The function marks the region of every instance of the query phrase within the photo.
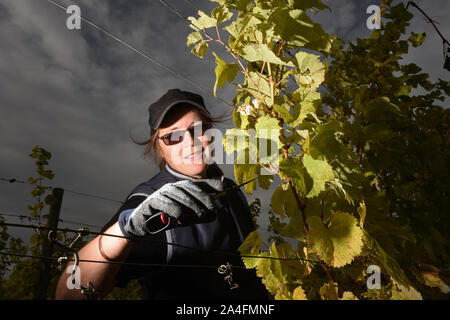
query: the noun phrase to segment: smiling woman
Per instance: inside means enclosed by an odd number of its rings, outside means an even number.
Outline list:
[[[149,140],[143,142],[133,141],[140,145],[146,145],[145,155],[153,155],[161,170],[167,164],[174,169],[197,177],[204,176],[205,170],[207,165],[202,155],[210,141],[203,136],[204,132],[212,127],[214,123],[220,121],[221,117],[213,117],[208,113],[187,103],[180,103],[175,108],[169,109],[165,115],[164,114],[158,129],[152,130],[152,134]],[[154,113],[154,117],[159,116]]]
[[[125,202],[102,230],[108,234],[124,235],[127,239],[99,236],[79,251],[80,284],[92,284],[97,292],[104,296],[115,286],[125,286],[131,279],[137,279],[141,286],[143,299],[267,299],[267,292],[253,270],[245,269],[239,255],[227,256],[215,254],[218,250],[238,253],[237,249],[255,228],[246,198],[233,181],[224,177],[223,173],[218,166],[205,160],[204,153],[210,142],[205,133],[217,119],[210,115],[204,104],[202,96],[172,88],[149,107],[149,122],[151,130],[151,138],[145,142],[147,154],[154,152],[159,162],[161,171],[149,180],[140,184],[130,192]],[[68,285],[70,272],[64,272],[60,279],[55,297],[62,299],[85,299],[80,290]],[[81,262],[81,260],[112,261],[166,265],[167,267],[138,268],[128,265]],[[177,272],[173,265],[197,265],[203,268],[187,268],[182,272]],[[219,270],[224,266],[228,266],[229,270],[225,277]],[[221,192],[223,197],[213,197]],[[156,219],[159,225],[154,229]]]

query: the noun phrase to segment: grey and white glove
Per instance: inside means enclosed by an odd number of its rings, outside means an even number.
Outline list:
[[[168,183],[153,193],[136,208],[130,213],[123,212],[119,217],[119,224],[124,235],[132,239],[138,239],[161,231],[171,227],[187,225],[193,223],[199,223],[213,220],[215,216],[215,210],[216,206],[213,196],[218,193],[223,191],[223,184],[220,179],[197,179],[195,180],[185,180],[174,183]]]

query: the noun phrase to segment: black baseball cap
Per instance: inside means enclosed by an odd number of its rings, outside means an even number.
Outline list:
[[[203,113],[210,115],[209,111],[206,108],[203,98],[199,95],[191,92],[183,91],[179,89],[170,89],[160,98],[149,106],[149,123],[152,134],[158,129],[162,122],[165,116],[170,109],[178,105],[184,104],[188,104],[193,106]]]

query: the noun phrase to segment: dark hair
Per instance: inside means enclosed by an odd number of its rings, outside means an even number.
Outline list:
[[[158,141],[160,128],[157,128],[153,133],[147,140],[143,141],[138,141],[131,136],[132,141],[138,145],[146,146],[144,153],[144,157],[153,157],[153,159],[158,165],[160,169],[163,169],[166,163],[165,159],[161,155],[158,145]],[[214,124],[222,122],[227,121],[229,117],[225,113],[219,116],[213,116],[200,111],[199,109],[189,104],[182,104],[180,107],[169,110],[164,119],[170,118],[172,114],[181,109],[186,109],[186,112],[193,110],[197,111],[202,118],[203,123],[206,127],[206,129],[212,128]],[[160,127],[164,127],[164,120],[163,121]]]

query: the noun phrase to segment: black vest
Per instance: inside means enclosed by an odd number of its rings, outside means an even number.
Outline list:
[[[164,231],[145,240],[137,242],[133,247],[127,260],[129,262],[168,264],[168,267],[136,267],[122,266],[117,279],[122,285],[132,278],[138,279],[142,289],[142,298],[147,299],[248,299],[263,299],[267,297],[267,293],[259,278],[256,277],[254,270],[245,270],[240,257],[224,252],[238,253],[237,249],[254,227],[247,201],[241,190],[236,188],[217,200],[218,212],[215,220],[210,222],[179,227]],[[157,175],[133,189],[128,196],[125,204],[111,221],[109,225],[117,221],[117,217],[123,210],[135,207],[149,195],[167,183],[171,183],[192,178],[181,174],[166,165]],[[215,164],[208,169],[208,178],[223,178],[224,190],[236,184],[231,180],[223,177],[222,172]],[[231,269],[231,279],[226,277],[230,272],[219,274],[218,268],[228,263],[236,268]],[[239,287],[231,289],[235,283]]]

